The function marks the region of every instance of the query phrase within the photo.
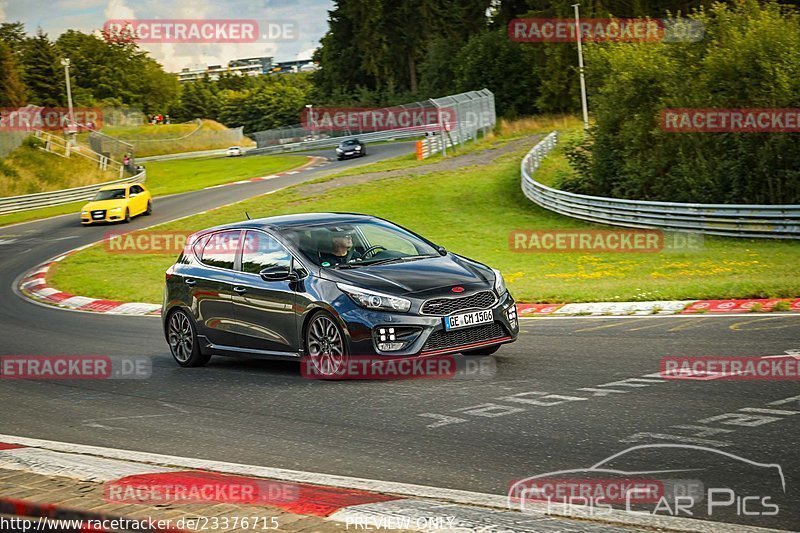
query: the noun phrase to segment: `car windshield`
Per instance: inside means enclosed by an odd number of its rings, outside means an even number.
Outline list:
[[[102,190],[97,193],[93,199],[93,201],[122,199],[126,198],[126,190],[121,188],[117,189]]]
[[[286,228],[281,232],[306,257],[315,264],[327,268],[352,268],[382,263],[407,261],[439,255],[435,247],[419,237],[382,219],[355,222],[314,224]]]
[[[358,140],[345,140],[347,141],[343,141],[340,145],[342,147],[349,147],[356,146],[360,144]]]

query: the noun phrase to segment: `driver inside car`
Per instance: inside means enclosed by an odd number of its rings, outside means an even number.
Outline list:
[[[335,266],[347,263],[354,258],[353,243],[353,237],[351,232],[339,231],[341,232],[332,232],[330,244],[330,252],[319,252],[320,262],[321,266]]]

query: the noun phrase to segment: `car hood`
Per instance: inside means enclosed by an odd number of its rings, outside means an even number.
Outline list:
[[[405,263],[396,263],[361,267],[352,269],[323,269],[320,276],[333,281],[346,283],[366,289],[370,289],[395,295],[409,295],[425,298],[441,294],[453,295],[452,286],[462,286],[466,290],[491,289],[494,284],[494,275],[490,268],[449,253],[448,255],[410,261]]]
[[[127,200],[125,199],[115,199],[111,200],[107,200],[93,201],[86,204],[83,208],[84,211],[95,210],[108,210],[119,207],[125,207]]]

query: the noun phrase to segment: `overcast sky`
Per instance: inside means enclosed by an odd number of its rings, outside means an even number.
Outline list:
[[[262,56],[273,56],[276,61],[291,60],[308,57],[326,31],[328,11],[333,5],[332,0],[0,0],[0,21],[7,22],[22,21],[31,35],[40,27],[53,39],[69,28],[89,33],[100,28],[107,20],[176,19],[250,19],[262,22],[276,21],[295,22],[298,28],[297,40],[256,43],[172,44],[140,44],[169,71],[178,72],[182,67],[212,64],[223,64],[234,58]]]

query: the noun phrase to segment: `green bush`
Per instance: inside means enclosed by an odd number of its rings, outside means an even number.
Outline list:
[[[583,175],[581,192],[632,199],[716,203],[796,204],[800,199],[800,133],[677,133],[664,131],[661,126],[661,111],[667,108],[800,108],[800,18],[794,11],[771,2],[760,4],[754,0],[745,0],[734,6],[715,4],[707,11],[697,11],[689,17],[705,25],[705,37],[698,42],[674,43],[624,43],[591,45],[587,47],[588,86],[594,89],[590,99],[595,122],[591,140],[591,161],[587,170],[585,160],[571,158]]]
[[[27,137],[23,140],[22,145],[28,148],[35,149],[44,146],[44,142],[40,139],[32,135]]]

